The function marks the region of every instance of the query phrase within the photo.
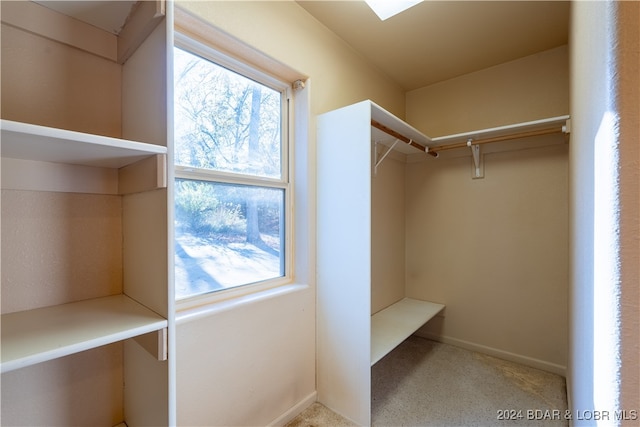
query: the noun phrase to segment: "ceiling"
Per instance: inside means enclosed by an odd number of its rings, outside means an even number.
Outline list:
[[[561,1],[434,1],[428,0],[382,22],[362,0],[338,1],[321,1],[297,0],[300,6],[340,37],[367,60],[407,91],[415,89],[563,45],[568,43],[569,13],[569,2]]]
[[[401,13],[382,22],[363,0],[297,0],[298,4],[347,43],[368,61],[388,76],[406,91],[412,90],[559,46],[568,44],[569,1],[461,1],[457,0],[443,1],[427,0]],[[136,1],[101,0],[84,2],[72,1],[37,1],[41,4],[116,34],[118,33]]]

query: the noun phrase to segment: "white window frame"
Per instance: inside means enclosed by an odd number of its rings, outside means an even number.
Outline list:
[[[281,153],[281,179],[203,169],[172,164],[173,170],[173,180],[184,179],[280,189],[284,190],[284,255],[280,261],[284,263],[283,276],[187,297],[176,301],[179,310],[184,310],[234,298],[256,293],[292,283],[294,276],[294,210],[294,177],[293,150],[294,144],[292,140],[293,130],[293,113],[294,109],[291,83],[287,83],[261,71],[218,50],[180,33],[174,32],[174,46],[203,58],[266,86],[282,94]]]

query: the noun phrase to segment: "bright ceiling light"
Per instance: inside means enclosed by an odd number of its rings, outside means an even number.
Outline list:
[[[424,0],[364,0],[369,6],[378,16],[381,20],[385,20],[423,1]]]

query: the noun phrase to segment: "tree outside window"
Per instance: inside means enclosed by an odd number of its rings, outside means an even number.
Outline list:
[[[285,223],[288,186],[283,137],[283,120],[284,90],[277,90],[241,75],[202,57],[176,47],[174,51],[174,68],[175,160],[176,174],[175,197],[176,297],[180,299],[284,276]]]

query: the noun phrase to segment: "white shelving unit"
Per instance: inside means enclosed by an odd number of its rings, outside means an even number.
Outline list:
[[[172,347],[175,327],[171,270],[169,185],[167,161],[170,151],[169,80],[173,24],[171,4],[161,0],[113,5],[116,14],[104,13],[107,2],[66,3],[2,2],[3,109],[0,124],[2,167],[2,315],[0,367],[2,374],[2,420],[7,424],[106,425],[175,425],[174,366]],[[72,14],[78,7],[96,19],[87,24]],[[84,372],[80,383],[67,374],[71,372]],[[79,402],[73,409],[64,410],[65,402]],[[114,16],[119,22],[101,22]]]
[[[1,151],[3,158],[7,158],[69,164],[118,169],[157,154],[167,154],[167,148],[163,146],[67,130],[1,119],[0,124],[2,143]]]
[[[409,298],[405,298],[374,314],[371,319],[371,364],[372,366],[390,352],[412,334],[444,309],[444,305]]]
[[[110,194],[126,194],[166,187],[166,146],[146,143],[7,120],[0,120],[3,188],[26,190],[32,190]]]
[[[1,316],[2,327],[1,331],[2,347],[0,372],[7,372],[93,348],[167,328],[168,324],[166,319],[125,295],[121,294],[35,309],[9,313]],[[167,152],[167,148],[163,146],[7,120],[0,120],[1,153],[4,164],[10,164],[14,159],[72,165],[119,169]]]
[[[318,162],[317,225],[319,230],[317,260],[318,282],[318,400],[328,407],[361,425],[371,425],[371,367],[413,333],[444,309],[444,304],[413,299],[405,293],[404,237],[406,232],[404,225],[404,195],[404,171],[401,162],[428,159],[437,161],[428,154],[455,148],[467,149],[470,137],[475,144],[514,140],[569,131],[568,116],[556,117],[443,137],[430,138],[370,101],[364,101],[318,116]],[[467,154],[475,160],[474,177],[478,177],[479,151],[473,149]],[[396,164],[385,164],[387,158],[396,158]]]
[[[3,373],[40,363],[156,331],[161,331],[167,327],[167,320],[125,295],[110,296],[43,308],[23,311],[2,315],[2,356],[1,368]]]
[[[511,137],[515,134],[524,134],[528,132],[535,132],[552,128],[562,128],[564,133],[570,133],[569,115],[565,115],[526,122],[490,128],[468,132],[432,138],[432,143],[437,146],[445,146],[468,141],[469,139],[476,140],[501,137]]]
[[[395,143],[397,138],[379,128],[389,129],[402,135],[410,141],[425,146],[431,143],[430,139],[370,101],[365,101],[318,116],[318,230],[318,276],[318,398],[321,403],[361,425],[371,425],[371,366],[443,309],[444,305],[395,296],[397,292],[387,293],[384,288],[399,288],[404,295],[404,279],[382,283],[374,274],[373,252],[380,249],[390,256],[384,260],[390,264],[399,263],[404,272],[404,262],[390,248],[381,248],[377,245],[379,226],[384,227],[384,222],[376,221],[372,210],[374,179],[384,179],[380,172],[374,178],[375,144],[382,144],[406,155],[422,152],[406,142]],[[381,304],[379,300],[383,300],[384,309],[373,307]],[[372,119],[381,127],[372,126]],[[399,232],[404,236],[404,228]]]

